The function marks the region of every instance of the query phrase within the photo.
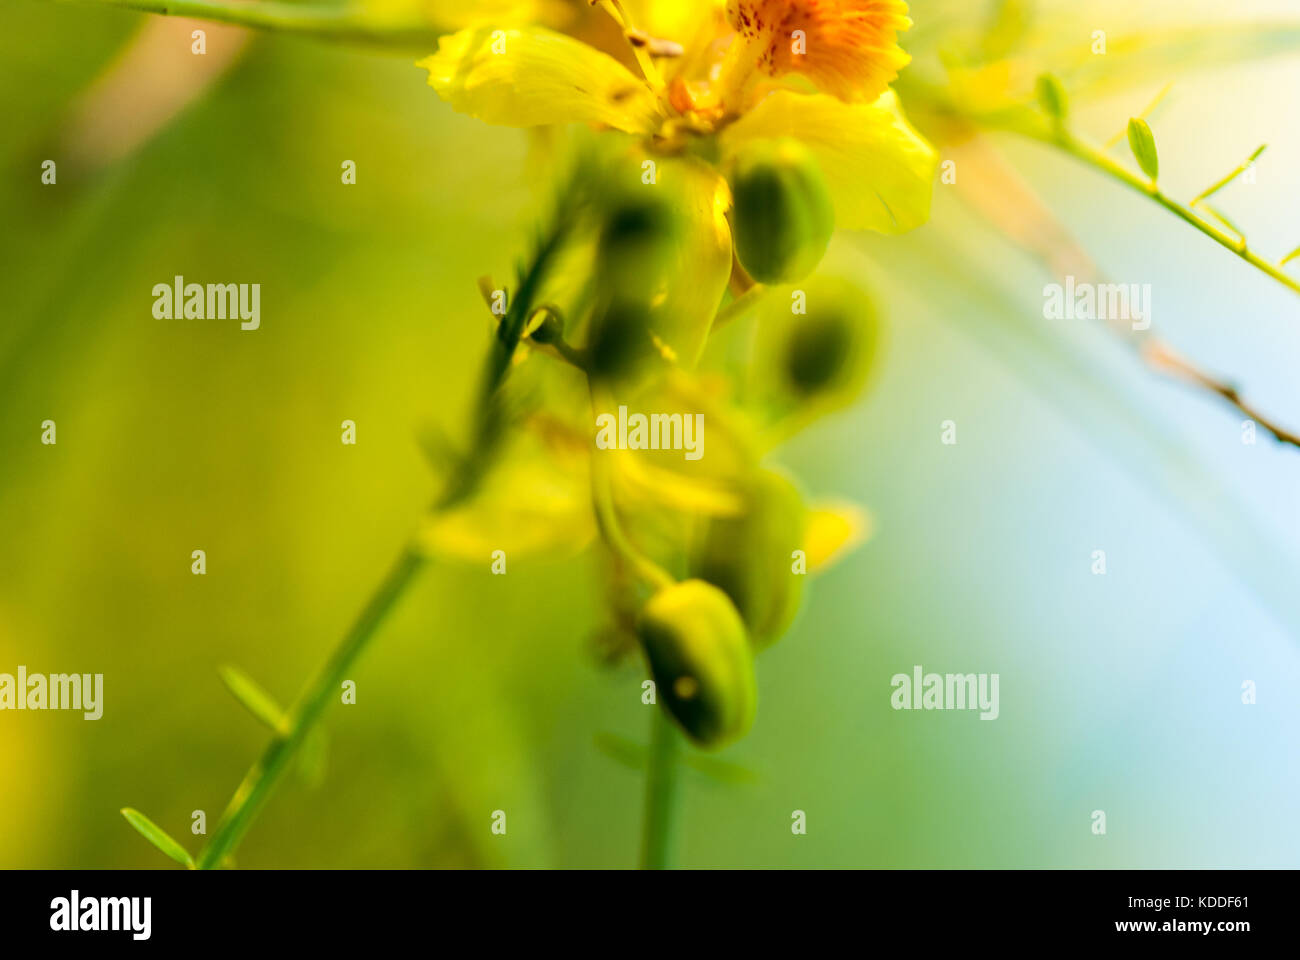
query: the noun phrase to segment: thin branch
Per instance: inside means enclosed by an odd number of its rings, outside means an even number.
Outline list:
[[[1244,238],[1235,239],[1198,216],[1194,211],[1172,199],[1155,184],[1132,173],[1084,141],[1062,129],[1026,134],[1041,141],[1058,146],[1077,158],[1137,191],[1148,196],[1161,206],[1254,267],[1288,288],[1295,293],[1300,294],[1300,282],[1250,250]]]
[[[1300,282],[1250,249],[1243,238],[1234,238],[1197,215],[1193,210],[1169,197],[1155,183],[1132,172],[1083,139],[1070,132],[1060,122],[1051,122],[1036,111],[1027,107],[1017,107],[991,112],[965,111],[952,102],[941,88],[914,87],[912,93],[941,118],[960,127],[992,129],[1009,132],[1059,148],[1083,163],[1146,196],[1250,265],[1295,293],[1300,295]]]
[[[1300,448],[1300,435],[1281,426],[1242,400],[1238,390],[1231,384],[1206,373],[1161,341],[1153,338],[1141,347],[1142,358],[1152,369],[1211,392],[1220,397],[1280,443]]]
[[[372,636],[423,565],[426,556],[413,547],[408,547],[401,554],[317,679],[310,685],[288,715],[288,733],[274,738],[241,782],[214,833],[196,861],[197,869],[218,868],[234,850],[267,799],[279,778],[332,697],[338,695],[342,683]]]
[[[240,784],[209,841],[195,863],[199,869],[216,869],[227,862],[293,757],[333,697],[338,696],[342,684],[365,648],[428,559],[423,550],[414,542],[406,546],[316,679],[312,681],[289,711],[282,732],[278,732]],[[456,506],[474,491],[489,463],[502,426],[500,395],[538,290],[572,224],[573,213],[583,198],[578,192],[581,178],[576,171],[557,201],[555,219],[540,242],[528,268],[522,274],[517,293],[492,342],[479,395],[473,453],[459,464],[433,508],[435,512]]]
[[[1197,195],[1189,204],[1189,208],[1194,208],[1203,201],[1213,196],[1249,169],[1267,148],[1267,145],[1261,145],[1252,153],[1250,157],[1231,172]]]
[[[130,10],[165,16],[186,17],[314,38],[397,47],[433,46],[446,30],[419,19],[389,21],[355,10],[302,5],[275,0],[260,2],[239,2],[235,0],[54,0],[63,3],[76,3]]]

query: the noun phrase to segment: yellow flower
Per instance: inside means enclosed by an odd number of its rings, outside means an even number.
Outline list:
[[[601,0],[600,6],[613,17],[628,46],[610,52],[542,26],[474,27],[442,38],[437,52],[418,63],[429,71],[429,84],[456,109],[495,124],[529,127],[579,122],[641,136],[647,150],[658,154],[691,153],[713,157],[718,177],[746,141],[790,137],[801,140],[823,168],[840,227],[898,234],[927,220],[937,154],[906,120],[888,85],[909,58],[896,44],[896,34],[910,25],[903,0],[628,0]],[[617,35],[574,24],[586,37]],[[622,62],[636,62],[640,76]]]

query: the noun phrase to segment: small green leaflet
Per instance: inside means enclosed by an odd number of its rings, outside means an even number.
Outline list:
[[[1139,118],[1132,118],[1129,122],[1127,134],[1130,147],[1141,169],[1153,181],[1157,180],[1159,169],[1158,156],[1153,134],[1147,122]]]
[[[228,665],[218,668],[221,679],[233,695],[260,721],[277,733],[283,732],[284,713],[271,696],[244,672],[236,667]]]
[[[126,820],[143,836],[167,856],[190,869],[195,869],[195,864],[189,853],[176,841],[151,820],[136,810],[128,807],[120,810]]]
[[[1068,111],[1068,99],[1060,80],[1053,74],[1043,74],[1038,77],[1036,84],[1036,92],[1038,101],[1044,112],[1057,121],[1063,121]]]
[[[1246,171],[1259,157],[1268,148],[1266,144],[1256,149],[1249,158],[1230,173],[1205,190],[1190,202],[1189,207],[1194,207],[1199,203],[1214,195]]]

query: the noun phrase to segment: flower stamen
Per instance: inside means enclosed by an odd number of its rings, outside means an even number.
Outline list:
[[[612,18],[622,31],[647,81],[656,92],[663,91],[664,81],[653,60],[654,51],[648,35],[637,29],[631,22],[619,0],[588,0],[593,5],[598,5]],[[643,38],[645,42],[637,42]]]

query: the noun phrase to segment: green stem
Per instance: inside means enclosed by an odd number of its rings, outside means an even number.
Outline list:
[[[1249,248],[1243,238],[1232,237],[1197,215],[1194,211],[1163,193],[1155,182],[1136,175],[1095,147],[1074,135],[1057,123],[1044,123],[1032,110],[1017,108],[989,113],[966,114],[946,103],[939,103],[938,110],[951,118],[986,127],[1014,133],[1063,150],[1075,158],[1146,196],[1247,263],[1299,295],[1300,281],[1288,275],[1278,266],[1262,258]]]
[[[339,695],[342,684],[370,639],[423,565],[425,557],[412,546],[401,554],[319,675],[307,688],[287,714],[287,731],[269,744],[261,757],[248,772],[234,795],[214,833],[197,860],[198,869],[216,869],[236,847],[307,734],[332,698]]]
[[[663,709],[657,707],[653,710],[651,747],[648,761],[642,841],[641,865],[643,869],[654,870],[669,869],[673,866],[676,832],[677,797],[679,788],[679,758],[681,743],[680,735]]]
[[[678,755],[680,751],[680,736],[664,709],[653,708],[651,743],[648,761],[641,858],[642,869],[666,869],[671,866],[678,776]],[[669,573],[632,545],[623,532],[612,501],[606,461],[601,451],[592,448],[590,465],[593,506],[602,538],[615,555],[631,566],[638,576],[657,590],[673,585],[676,581]],[[594,416],[599,397],[608,398],[604,391],[589,382]]]
[[[271,0],[249,3],[214,0],[60,0],[133,10],[165,16],[188,17],[270,31],[287,33],[315,38],[398,46],[431,45],[446,31],[420,20],[388,21],[351,9],[313,7]]]
[[[1248,248],[1244,238],[1234,238],[1198,216],[1195,212],[1164,194],[1154,182],[1137,176],[1095,148],[1062,129],[1049,134],[1028,134],[1041,141],[1058,146],[1068,153],[1137,191],[1148,196],[1161,206],[1251,265],[1300,295],[1300,283],[1270,262],[1260,257]]]
[[[574,347],[561,337],[556,339],[551,345],[563,360],[580,371],[587,372],[588,358],[584,352]]]
[[[235,849],[306,736],[341,685],[374,634],[425,563],[427,557],[414,542],[404,549],[318,676],[288,711],[284,732],[277,735],[243,779],[196,864],[201,869],[220,868]],[[538,247],[529,267],[522,275],[513,302],[498,329],[490,349],[479,398],[472,451],[453,474],[433,508],[436,513],[459,504],[475,490],[490,461],[504,422],[499,393],[506,380],[535,295],[572,223],[575,184],[581,181],[576,174],[557,204],[556,219]]]

